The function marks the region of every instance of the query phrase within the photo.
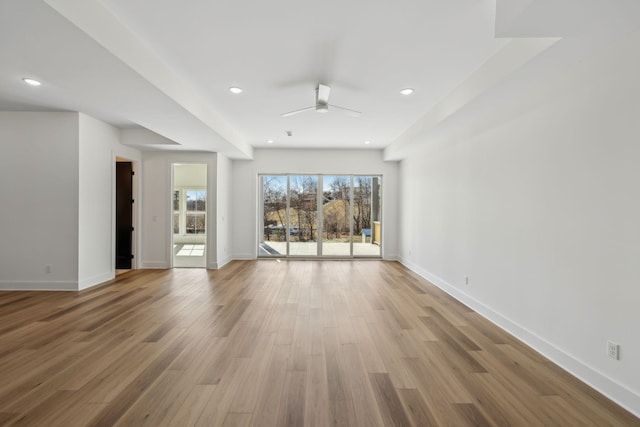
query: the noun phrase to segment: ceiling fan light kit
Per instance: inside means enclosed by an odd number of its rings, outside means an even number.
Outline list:
[[[316,100],[315,106],[307,107],[301,109],[288,112],[281,114],[282,117],[287,117],[307,111],[314,110],[319,113],[326,113],[329,111],[329,107],[339,110],[353,117],[360,116],[362,113],[358,111],[343,107],[334,105],[328,102],[331,89],[330,87],[319,83],[315,90]]]

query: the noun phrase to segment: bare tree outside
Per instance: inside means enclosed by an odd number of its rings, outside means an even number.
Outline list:
[[[349,221],[350,215],[350,176],[325,176],[325,189],[323,200],[323,211],[324,219],[323,223],[326,240],[334,240],[348,242],[350,238],[350,225]]]
[[[354,184],[354,214],[353,218],[354,234],[361,234],[363,229],[371,229],[371,211],[372,181],[372,177],[356,176]]]
[[[313,241],[316,239],[317,209],[317,176],[290,176],[290,192],[289,196],[290,204],[290,240],[295,241]]]
[[[275,240],[282,241],[286,240],[285,236],[286,216],[286,176],[263,176],[263,195],[264,199],[263,216],[263,223],[265,228],[264,235],[265,240]]]
[[[261,175],[262,197],[262,220],[264,228],[259,244],[259,254],[266,256],[292,255],[297,256],[315,256],[319,254],[326,256],[380,256],[381,235],[380,204],[381,176],[329,175]]]

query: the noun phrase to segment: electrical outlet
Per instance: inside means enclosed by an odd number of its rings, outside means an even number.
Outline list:
[[[610,341],[607,341],[607,355],[612,358],[616,360],[619,360],[619,345]]]
[[[48,274],[52,273],[52,265],[46,265],[45,268],[46,273]]]
[[[469,285],[469,278],[468,276],[464,276],[466,286],[467,285]]]

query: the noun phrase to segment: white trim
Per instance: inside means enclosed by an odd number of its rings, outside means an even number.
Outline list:
[[[522,341],[547,358],[577,378],[606,396],[636,416],[640,417],[640,394],[618,383],[597,370],[568,354],[539,336],[495,311],[474,298],[451,285],[444,280],[403,257],[399,257],[399,261],[406,267],[424,278],[448,294],[469,307],[496,325]]]
[[[165,261],[143,261],[142,264],[141,268],[144,269],[169,269],[168,263]]]
[[[115,279],[115,270],[108,272],[86,279],[81,280],[78,285],[78,290],[83,290],[91,287],[96,286],[111,280]]]
[[[233,260],[234,259],[228,256],[218,262],[214,268],[215,269],[220,269]]]
[[[78,291],[78,283],[71,281],[0,281],[0,291]]]
[[[231,260],[252,260],[257,259],[257,258],[256,254],[233,254],[231,258]]]
[[[213,165],[210,159],[203,160],[193,159],[186,160],[179,158],[167,159],[166,166],[169,170],[167,177],[168,195],[168,235],[167,256],[169,260],[168,266],[149,268],[167,268],[171,269],[175,268],[175,256],[174,251],[175,237],[181,235],[173,233],[173,194],[176,189],[175,184],[175,169],[176,165],[200,165],[205,167],[206,171],[205,186],[189,186],[188,189],[199,190],[204,190],[206,194],[205,225],[205,234],[194,234],[189,236],[203,236],[205,248],[205,265],[201,267],[189,267],[192,268],[210,268],[217,263],[209,261],[213,254],[215,258],[215,247],[210,244],[210,240],[216,235],[216,227],[217,197],[212,204],[212,192],[211,188],[214,188],[214,195],[218,188],[214,185],[210,185],[210,181],[212,174],[211,168],[215,170],[217,175],[217,159]],[[186,216],[186,193],[187,187],[181,187],[177,189],[181,192],[180,202],[181,220],[183,212]],[[184,236],[187,236],[186,230],[180,230],[185,232]]]

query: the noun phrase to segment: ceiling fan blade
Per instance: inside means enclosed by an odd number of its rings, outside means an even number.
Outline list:
[[[307,111],[313,110],[317,107],[314,106],[310,106],[312,107],[307,107],[305,108],[292,111],[281,114],[282,117],[287,117],[300,113]]]
[[[316,102],[322,104],[328,104],[329,93],[330,93],[331,88],[328,86],[322,84],[318,84],[318,86],[316,90],[317,97],[316,98]]]
[[[334,108],[342,111],[353,117],[357,117],[361,115],[363,113],[361,112],[343,107],[335,105],[330,104],[329,106],[332,108]]]

